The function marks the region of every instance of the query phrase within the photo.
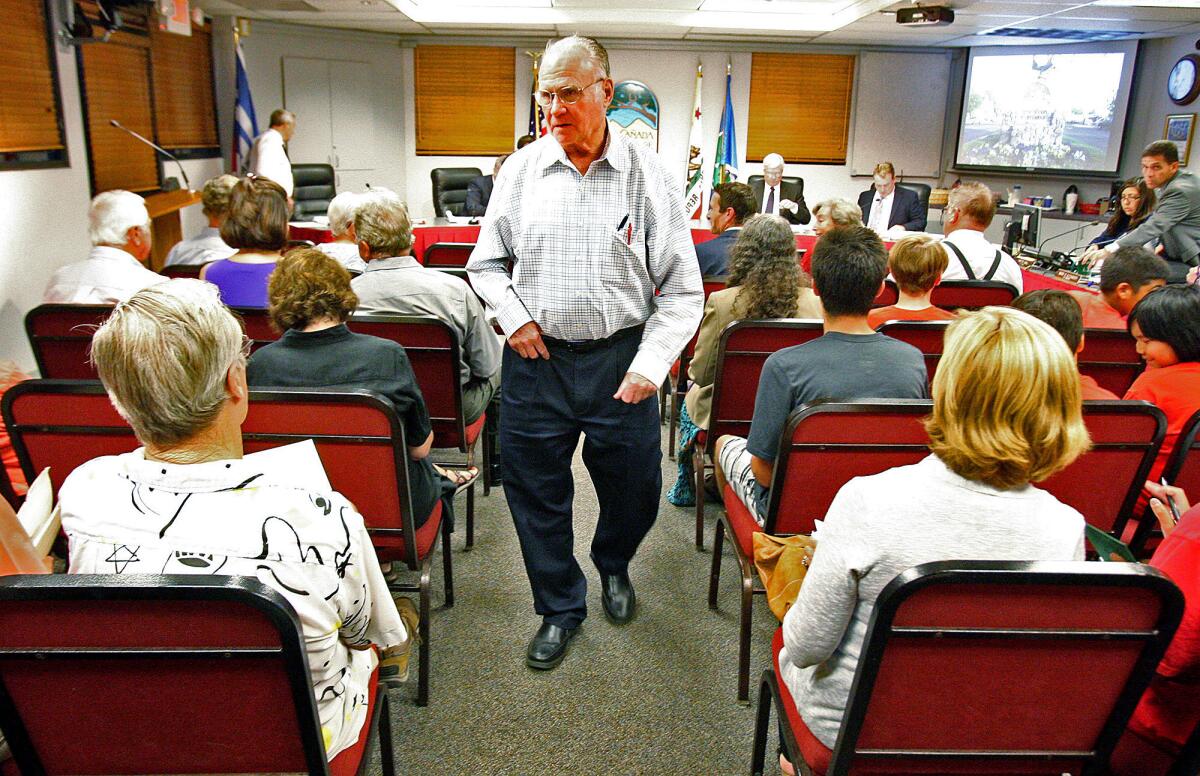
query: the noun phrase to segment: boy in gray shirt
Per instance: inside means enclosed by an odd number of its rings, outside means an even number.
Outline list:
[[[821,399],[842,400],[874,398],[928,399],[927,375],[923,357],[916,348],[873,331],[866,320],[887,273],[887,253],[878,235],[868,228],[851,226],[831,230],[815,245],[812,263],[813,289],[822,302],[825,334],[816,340],[776,352],[766,360],[760,379],[749,437],[724,436],[716,442],[718,484],[722,491],[727,481],[762,525],[764,521],[776,454],[790,414],[796,408]]]

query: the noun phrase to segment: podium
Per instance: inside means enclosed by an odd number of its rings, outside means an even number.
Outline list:
[[[151,194],[145,198],[145,203],[152,222],[152,250],[150,260],[150,270],[160,271],[171,248],[183,238],[179,210],[201,201],[201,193],[184,189],[174,191]]]

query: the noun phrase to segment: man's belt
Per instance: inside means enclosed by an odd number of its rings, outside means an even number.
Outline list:
[[[543,335],[542,339],[549,347],[562,349],[575,353],[586,353],[606,348],[624,340],[635,337],[640,337],[644,329],[644,323],[635,326],[622,329],[607,337],[593,340],[571,341],[559,339]]]

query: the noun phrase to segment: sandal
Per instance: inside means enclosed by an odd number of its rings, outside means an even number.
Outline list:
[[[432,468],[440,475],[454,484],[456,494],[473,484],[478,477],[480,473],[479,467],[473,466],[463,469],[454,469],[446,468],[435,463]]]

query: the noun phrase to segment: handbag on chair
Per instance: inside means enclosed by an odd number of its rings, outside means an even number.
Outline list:
[[[810,566],[817,542],[811,536],[799,535],[779,537],[756,531],[752,535],[753,549],[753,561],[764,586],[769,606],[778,619],[782,621],[788,610],[797,598],[802,583]]]

